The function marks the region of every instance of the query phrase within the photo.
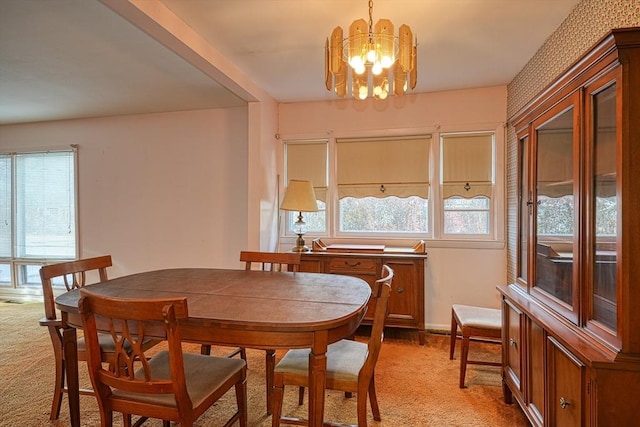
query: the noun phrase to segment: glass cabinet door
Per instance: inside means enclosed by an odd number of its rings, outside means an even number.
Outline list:
[[[588,295],[587,320],[595,322],[595,326],[615,336],[617,332],[617,242],[619,211],[616,188],[617,176],[617,108],[616,104],[617,85],[611,76],[605,76],[604,82],[595,82],[600,85],[588,95],[587,110],[592,115],[588,133],[592,144],[588,145],[591,161],[588,170],[587,182],[592,188],[586,193],[592,196],[587,198],[587,211],[589,215],[587,235],[588,246],[587,261],[587,275],[590,284]]]
[[[533,223],[535,234],[535,270],[532,291],[570,319],[577,323],[578,297],[574,280],[576,276],[579,254],[577,243],[578,232],[576,211],[578,198],[574,194],[577,190],[576,179],[579,168],[576,158],[577,136],[576,97],[571,97],[555,107],[533,124],[535,135],[535,174],[534,185],[536,201]]]
[[[519,214],[518,216],[517,265],[517,274],[518,282],[525,287],[529,282],[528,268],[529,259],[528,255],[529,235],[529,219],[532,209],[531,193],[529,190],[529,181],[528,177],[529,165],[529,139],[528,135],[519,137],[518,156],[518,197],[519,203],[518,210]]]

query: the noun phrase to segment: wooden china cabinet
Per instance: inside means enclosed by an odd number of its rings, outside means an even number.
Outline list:
[[[382,245],[365,245],[325,244],[320,238],[313,241],[313,251],[302,253],[300,271],[311,272],[349,275],[361,278],[372,286],[382,276],[382,265],[386,264],[394,270],[394,276],[392,284],[392,293],[389,303],[389,313],[384,326],[399,328],[412,329],[418,331],[419,345],[425,345],[424,280],[424,270],[427,257],[425,241],[420,241],[412,247],[403,248],[389,247]],[[371,324],[373,320],[373,308],[369,307],[362,324]]]
[[[510,120],[518,136],[518,185],[519,205],[516,284],[498,287],[503,303],[503,373],[505,401],[515,398],[534,426],[623,426],[640,425],[640,204],[640,28],[613,30],[546,89]]]

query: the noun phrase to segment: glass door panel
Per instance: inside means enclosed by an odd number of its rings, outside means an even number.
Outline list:
[[[537,205],[536,210],[536,260],[535,287],[563,303],[573,306],[573,275],[574,253],[573,246],[575,230],[574,165],[574,107],[572,106],[536,128],[537,159],[536,182]]]
[[[529,218],[531,211],[531,205],[528,174],[529,167],[528,163],[529,155],[529,137],[525,136],[520,139],[518,150],[519,163],[518,170],[518,177],[519,185],[518,189],[519,205],[518,249],[517,275],[518,279],[524,283],[528,283],[528,255],[529,233]]]
[[[591,232],[590,258],[594,264],[591,270],[593,292],[589,295],[591,308],[591,319],[615,332],[617,328],[617,263],[616,238],[618,231],[618,209],[616,193],[617,170],[616,157],[616,85],[615,83],[592,95],[593,121],[593,138],[591,179],[593,187],[593,197],[589,200],[592,217]]]

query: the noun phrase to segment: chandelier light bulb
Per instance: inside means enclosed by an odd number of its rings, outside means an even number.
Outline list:
[[[381,63],[379,62],[375,62],[372,67],[372,73],[375,75],[380,75],[383,69],[383,67]]]
[[[357,55],[353,55],[349,60],[350,65],[354,70],[359,68],[364,67],[364,62],[361,56]]]
[[[361,86],[359,89],[358,97],[362,100],[366,99],[368,95],[368,90],[367,86]]]
[[[377,52],[374,46],[372,45],[367,53],[367,60],[369,63],[373,63],[376,61],[377,57]]]
[[[382,68],[383,67],[389,69],[393,64],[395,60],[393,56],[387,55],[383,55],[381,59]]]
[[[366,68],[364,64],[360,64],[360,65],[354,68],[354,72],[359,75],[365,74]]]

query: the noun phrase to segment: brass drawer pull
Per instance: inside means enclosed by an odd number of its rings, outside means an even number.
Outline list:
[[[405,291],[404,290],[402,287],[398,287],[397,289],[397,293],[400,294],[401,294]]]
[[[350,267],[357,267],[361,265],[361,262],[359,261],[355,263],[352,264],[347,261],[345,261],[344,264]]]
[[[509,341],[509,345],[515,348],[516,346],[517,348],[517,342],[514,338],[510,338]]]
[[[561,397],[560,400],[560,405],[562,409],[567,409],[565,408],[571,404],[563,397]]]

